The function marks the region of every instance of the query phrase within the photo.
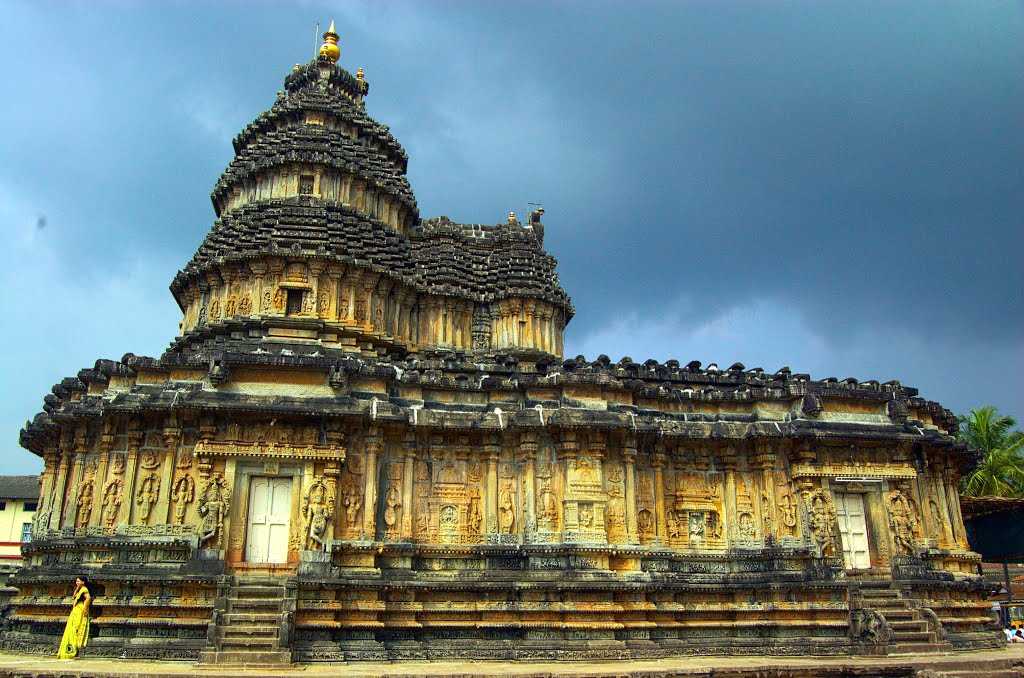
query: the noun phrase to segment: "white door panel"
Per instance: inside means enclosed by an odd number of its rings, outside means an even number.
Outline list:
[[[252,478],[250,482],[249,517],[247,534],[246,561],[254,563],[282,563],[287,561],[287,557],[291,503],[291,488],[292,482],[290,478],[271,478],[258,476]]]
[[[844,564],[847,569],[865,569],[870,568],[870,556],[867,536],[866,521],[863,498],[861,494],[849,493],[835,493],[834,498],[842,545]]]

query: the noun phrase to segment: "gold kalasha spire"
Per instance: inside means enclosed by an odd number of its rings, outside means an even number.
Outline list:
[[[323,35],[324,42],[320,48],[319,52],[319,56],[332,62],[337,63],[340,57],[340,48],[338,44],[339,37],[335,29],[335,23],[332,19],[327,30]]]

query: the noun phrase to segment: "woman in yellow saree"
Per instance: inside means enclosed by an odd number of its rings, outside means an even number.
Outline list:
[[[77,656],[81,648],[86,646],[87,642],[90,623],[89,615],[91,600],[87,578],[79,576],[75,581],[75,588],[72,598],[72,607],[61,642],[57,658],[64,659],[72,659]]]

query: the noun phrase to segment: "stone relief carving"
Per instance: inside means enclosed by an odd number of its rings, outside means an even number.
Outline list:
[[[399,512],[402,506],[401,499],[401,494],[396,482],[392,481],[385,495],[385,507],[383,516],[384,520],[386,533],[390,536],[394,536],[397,532],[398,528]]]
[[[779,513],[779,517],[782,527],[783,536],[796,536],[798,523],[797,520],[797,505],[791,493],[787,492],[780,497],[778,505]]]
[[[104,490],[102,502],[102,518],[103,524],[106,529],[113,529],[117,522],[122,501],[122,481],[117,478],[108,482]]]
[[[136,496],[136,503],[140,508],[140,512],[139,517],[143,523],[148,522],[152,508],[159,498],[160,486],[161,483],[159,478],[155,473],[151,473],[143,477]]]
[[[188,505],[194,501],[195,489],[195,483],[193,479],[190,475],[182,475],[175,483],[173,488],[172,497],[175,503],[174,524],[183,524]]]
[[[551,487],[551,483],[549,479],[544,479],[540,485],[538,519],[538,525],[544,529],[551,530],[557,529],[558,521],[558,509],[556,499]]]
[[[850,631],[853,638],[869,643],[882,644],[889,642],[892,637],[892,632],[884,616],[874,609],[862,608],[851,613]]]
[[[323,550],[325,546],[325,538],[327,527],[333,517],[335,508],[335,498],[328,483],[321,477],[317,477],[307,492],[303,502],[302,514],[304,522],[305,548],[313,550]]]
[[[498,513],[499,531],[503,534],[512,534],[515,524],[515,506],[510,482],[503,485],[499,494]]]
[[[88,526],[92,510],[94,489],[94,481],[90,478],[88,478],[80,485],[77,497],[77,502],[76,527],[83,528]]]
[[[123,474],[125,469],[125,459],[123,455],[120,454],[116,454],[111,457],[110,473],[115,476]]]
[[[239,303],[238,309],[239,315],[247,316],[251,314],[252,310],[252,303],[251,299],[248,295],[244,295]]]
[[[215,541],[223,532],[223,521],[228,512],[231,492],[223,476],[216,474],[206,482],[199,502],[198,511],[202,519],[200,527],[200,544],[209,541]]]
[[[342,505],[346,529],[353,529],[357,527],[362,505],[363,491],[360,485],[361,478],[350,473],[346,473],[343,477],[342,484]]]
[[[160,466],[160,457],[155,451],[144,451],[140,458],[140,467],[147,470],[155,469]]]
[[[482,522],[483,518],[481,508],[480,493],[479,489],[474,487],[470,492],[470,499],[467,519],[469,535],[479,536],[482,531]]]
[[[652,512],[647,509],[641,509],[638,513],[637,518],[639,535],[642,540],[649,540],[654,537],[655,527],[654,520]]]
[[[887,505],[890,528],[896,553],[900,555],[912,555],[914,551],[914,534],[918,520],[914,509],[910,501],[900,490],[893,490],[887,494]]]
[[[811,535],[814,542],[818,547],[822,556],[836,556],[836,540],[835,527],[837,518],[835,508],[829,493],[819,488],[809,493],[806,498],[806,502],[808,509]]]

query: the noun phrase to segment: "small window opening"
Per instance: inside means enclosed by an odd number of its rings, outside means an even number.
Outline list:
[[[30,511],[37,511],[37,502],[31,501],[24,502],[23,510],[27,512]]]
[[[525,338],[527,322],[524,320],[519,320],[519,338],[521,343],[525,342]]]
[[[313,195],[314,179],[313,175],[300,175],[299,193],[303,195]]]
[[[287,289],[286,312],[287,315],[293,315],[301,313],[303,297],[303,291],[295,289]]]

